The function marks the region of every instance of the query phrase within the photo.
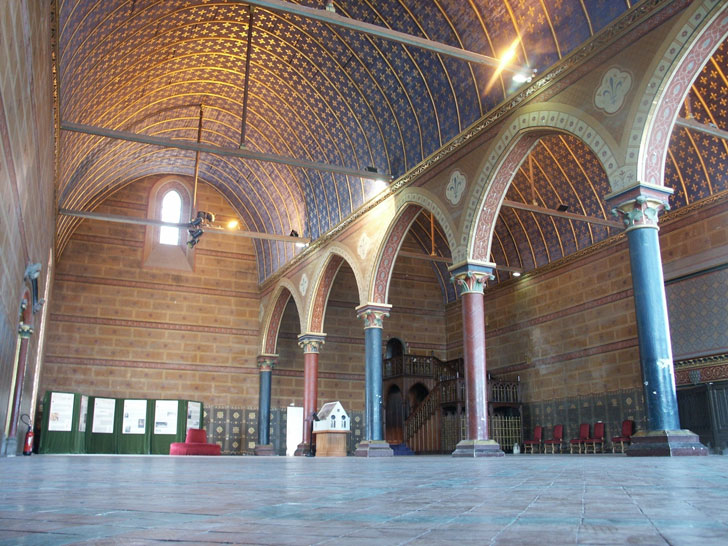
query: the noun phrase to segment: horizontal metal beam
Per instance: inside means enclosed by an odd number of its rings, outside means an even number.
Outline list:
[[[175,140],[130,132],[122,131],[65,121],[61,121],[61,129],[85,134],[151,145],[208,153],[221,156],[235,157],[285,165],[325,172],[329,172],[366,179],[379,180],[392,180],[390,175],[375,172],[363,171],[317,162],[293,158],[288,156],[256,152],[242,148],[226,148],[197,143],[193,141]]]
[[[500,66],[501,61],[495,58],[434,41],[401,32],[339,15],[331,11],[309,7],[291,2],[279,0],[241,0],[241,3],[265,8],[274,11],[288,13],[334,25],[377,37],[415,47],[470,62],[496,67]],[[530,75],[531,71],[522,67],[512,67],[504,66],[504,70]]]
[[[186,229],[188,228],[189,223],[173,223],[152,219],[139,218],[110,214],[71,210],[67,209],[59,209],[59,214],[68,216],[120,223]],[[278,241],[305,245],[310,243],[312,239],[305,237],[296,237],[258,232],[238,230],[231,230],[209,225],[207,226],[201,226],[205,233],[215,233],[234,236],[257,239]]]
[[[427,254],[402,250],[400,250],[397,256],[410,257],[408,258],[418,259],[449,264],[453,264],[452,258],[441,256],[434,256]],[[496,264],[494,269],[521,274],[525,271],[521,268],[499,265]]]
[[[504,200],[502,204],[503,206],[531,212],[577,221],[581,221],[620,229],[624,229],[624,225],[619,222],[572,213],[558,211],[528,204],[509,200]]]
[[[680,117],[678,117],[675,122],[676,125],[695,130],[728,141],[728,131],[719,128],[714,126],[702,123],[693,118],[688,119]]]

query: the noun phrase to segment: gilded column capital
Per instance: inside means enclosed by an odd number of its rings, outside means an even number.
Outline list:
[[[277,365],[278,361],[278,355],[265,354],[257,356],[257,364],[260,372],[267,372],[271,371]]]
[[[383,318],[388,317],[392,306],[388,304],[369,303],[356,308],[357,317],[363,319],[365,329],[370,328],[383,328]]]
[[[627,231],[638,228],[650,227],[658,230],[658,215],[665,210],[670,210],[669,199],[673,192],[672,188],[642,184],[637,184],[629,189],[607,196],[606,201],[611,207],[612,214],[621,219]]]
[[[315,353],[317,354],[325,342],[326,334],[322,333],[306,333],[298,336],[298,345],[303,348],[304,354]]]
[[[449,269],[451,273],[451,281],[454,284],[459,296],[469,293],[483,293],[487,280],[491,280],[495,277],[491,274],[496,265],[488,262],[464,262],[453,266]]]

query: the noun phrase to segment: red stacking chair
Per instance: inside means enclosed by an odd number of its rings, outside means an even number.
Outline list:
[[[527,453],[530,446],[530,452],[533,454],[534,445],[540,454],[541,449],[543,430],[543,426],[536,426],[534,429],[533,440],[528,440],[524,441],[524,453]]]
[[[585,453],[589,453],[589,446],[592,445],[592,452],[596,453],[597,444],[603,453],[604,448],[605,434],[605,424],[602,422],[597,422],[594,426],[594,434],[585,441],[584,445],[585,449]]]
[[[582,445],[589,439],[590,435],[590,425],[587,423],[581,423],[579,429],[579,437],[570,440],[570,453],[573,453],[573,448],[575,445],[578,446],[578,452],[581,453],[582,451]]]
[[[618,442],[620,444],[621,452],[624,453],[624,448],[625,444],[629,445],[631,441],[631,437],[634,432],[634,421],[630,420],[624,420],[622,423],[621,432],[621,436],[613,437],[612,440],[612,449],[614,454],[616,451],[616,446]]]
[[[554,425],[552,435],[552,440],[546,440],[543,442],[544,446],[544,452],[546,452],[547,447],[551,445],[551,454],[555,453],[555,450],[558,445],[559,453],[561,450],[563,439],[563,425]]]

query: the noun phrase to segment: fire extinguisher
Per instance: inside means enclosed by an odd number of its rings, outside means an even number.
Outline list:
[[[23,455],[28,456],[32,455],[33,449],[34,433],[32,429],[32,425],[28,414],[21,414],[21,422],[28,426],[28,429],[25,436],[24,446],[23,451]]]

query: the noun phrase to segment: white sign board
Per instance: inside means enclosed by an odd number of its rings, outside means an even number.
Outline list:
[[[92,433],[113,433],[114,427],[115,399],[99,398],[94,399],[94,412],[92,426]]]
[[[72,423],[74,399],[74,394],[70,393],[52,392],[51,396],[49,413],[48,428],[49,431],[72,431]]]
[[[193,428],[197,429],[201,428],[201,402],[188,402],[187,419],[187,429]]]
[[[154,434],[176,434],[177,430],[178,402],[177,400],[158,400],[155,404],[155,419]]]
[[[145,434],[146,426],[147,400],[125,400],[124,403],[123,415],[122,432],[124,434]]]
[[[79,432],[85,432],[87,423],[88,401],[88,396],[82,394],[81,399],[80,409],[79,424]]]

